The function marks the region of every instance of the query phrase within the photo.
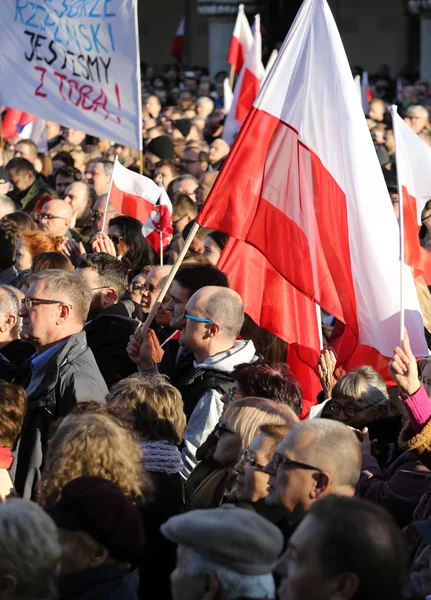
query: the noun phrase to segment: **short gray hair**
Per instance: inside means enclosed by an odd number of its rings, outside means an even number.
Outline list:
[[[86,282],[82,277],[78,277],[72,272],[59,269],[44,270],[27,278],[29,287],[34,282],[41,282],[52,291],[54,295],[58,294],[62,296],[59,300],[67,299],[75,309],[76,320],[83,323],[86,321],[92,300],[92,294],[90,288]]]
[[[271,573],[263,575],[250,575],[237,572],[215,563],[196,551],[187,548],[188,573],[193,576],[197,575],[214,573],[218,579],[223,591],[223,597],[227,600],[234,600],[238,598],[264,598],[271,600],[275,599],[275,585],[273,577]]]
[[[361,446],[354,432],[347,426],[337,421],[326,419],[315,419],[304,421],[293,427],[284,439],[295,452],[300,461],[329,472],[333,476],[335,486],[347,486],[354,489],[359,479],[362,462]],[[306,439],[307,443],[304,442],[303,434],[312,433]]]
[[[226,288],[218,288],[218,290],[211,295],[205,305],[205,312],[209,318],[222,326],[225,333],[234,339],[236,339],[242,328],[245,319],[243,303],[237,296],[233,294],[231,290]]]
[[[347,398],[353,401],[361,401],[371,406],[375,406],[389,401],[389,394],[384,380],[371,366],[362,366],[349,372],[337,382],[332,392],[332,398],[335,399]]]
[[[12,339],[18,339],[22,326],[22,318],[17,314],[21,307],[21,298],[25,297],[18,289],[8,285],[0,285],[0,314],[2,317],[10,315],[14,315],[16,318],[16,323],[11,332]]]
[[[10,575],[17,581],[16,596],[31,600],[36,600],[42,598],[46,600],[54,600],[57,596],[57,578],[60,567],[61,549],[58,538],[56,526],[52,520],[39,506],[32,502],[20,499],[15,499],[0,505],[0,577]]]
[[[176,184],[187,180],[191,180],[192,181],[198,186],[199,182],[193,175],[189,174],[183,174],[176,178],[174,183]]]
[[[410,106],[407,111],[407,116],[410,117],[415,113],[420,113],[422,117],[429,119],[429,113],[427,109],[421,105],[413,105],[415,106]]]

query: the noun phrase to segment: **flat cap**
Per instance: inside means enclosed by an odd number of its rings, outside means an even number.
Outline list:
[[[174,159],[174,147],[171,139],[167,136],[162,135],[155,138],[150,141],[147,145],[147,150],[153,154],[160,159]]]
[[[190,548],[215,563],[242,574],[255,575],[263,575],[271,572],[272,566],[282,550],[283,542],[283,537],[279,529],[265,518],[251,511],[226,505],[219,508],[196,510],[170,518],[166,523],[161,526],[161,532],[170,541]]]

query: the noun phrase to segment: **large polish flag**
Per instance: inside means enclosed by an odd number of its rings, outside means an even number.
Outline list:
[[[122,166],[116,156],[108,195],[108,199],[113,205],[116,210],[119,214],[134,217],[144,224],[162,195],[162,189],[153,180],[132,171]]]
[[[231,145],[245,120],[259,92],[265,72],[262,62],[262,42],[260,24],[260,17],[256,14],[255,21],[255,27],[253,37],[253,43],[248,53],[235,86],[232,104],[226,119],[223,131],[223,138],[227,143]]]
[[[143,225],[142,232],[144,236],[158,254],[161,254],[169,245],[172,239],[173,230],[172,223],[172,215],[173,209],[171,201],[164,188],[160,184],[159,188],[161,192],[158,202]]]
[[[258,326],[270,332],[288,344],[287,359],[289,366],[301,385],[303,392],[302,418],[306,418],[311,406],[317,403],[316,396],[322,390],[316,371],[321,346],[320,325],[315,303],[297,290],[277,272],[261,252],[249,244],[230,237],[216,266],[228,275],[230,286],[239,293],[243,300],[244,310]]]
[[[216,228],[259,249],[278,272],[300,291],[345,324],[353,342],[342,346],[339,364],[349,359],[359,344],[375,349],[383,356],[392,356],[393,348],[400,343],[400,263],[399,230],[338,30],[326,0],[305,0],[295,20],[273,67],[197,220],[201,226]],[[403,297],[406,325],[413,340],[414,353],[419,356],[427,354],[421,312],[411,272],[404,264]]]
[[[244,11],[244,5],[240,4],[238,8],[238,13],[229,50],[228,55],[228,62],[233,68],[235,72],[239,74],[243,66],[246,57],[253,43],[253,34]]]
[[[431,199],[431,149],[401,118],[398,114],[396,105],[390,108],[392,114],[396,153],[396,163],[400,194],[400,220],[401,236],[404,242],[404,262],[414,269],[415,275],[419,276],[424,273],[429,276],[431,269],[431,253],[420,246],[419,233],[421,225],[421,214],[427,201]]]

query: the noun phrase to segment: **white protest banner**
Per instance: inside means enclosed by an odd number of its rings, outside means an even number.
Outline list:
[[[2,51],[0,55],[0,103],[93,135],[137,148],[142,150],[140,68],[137,21],[137,0],[1,0],[0,34],[2,42]]]

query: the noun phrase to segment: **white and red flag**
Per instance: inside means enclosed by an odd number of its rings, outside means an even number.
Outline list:
[[[163,191],[153,180],[149,178],[134,172],[122,166],[116,156],[108,196],[108,200],[113,204],[116,211],[120,214],[133,217],[145,223],[161,197]]]
[[[431,268],[431,253],[420,246],[419,233],[421,225],[421,213],[427,201],[431,199],[431,149],[403,120],[398,114],[396,106],[391,106],[395,142],[397,175],[400,195],[400,221],[401,235],[404,242],[404,262],[414,269],[415,276],[425,275],[425,280],[431,284],[430,276]]]
[[[240,4],[238,8],[238,13],[229,50],[228,57],[228,63],[233,67],[235,72],[239,74],[245,61],[245,59],[253,43],[253,34],[250,26],[244,11],[244,5]]]
[[[175,36],[172,43],[170,52],[171,56],[175,57],[179,63],[183,63],[182,62],[184,51],[185,25],[185,19],[183,18],[180,22],[176,31]]]
[[[35,116],[12,108],[8,108],[2,120],[2,128],[3,136],[8,142],[15,137],[22,139],[30,139],[34,141],[38,147],[39,151],[43,152],[47,152],[46,121]]]
[[[226,119],[223,131],[223,139],[231,145],[252,107],[254,101],[259,92],[264,77],[265,71],[262,62],[262,42],[260,26],[260,17],[256,14],[255,21],[256,25],[253,36],[253,43],[248,53],[235,86],[232,104]]]
[[[142,230],[144,236],[158,254],[169,246],[172,239],[173,230],[172,223],[172,204],[164,188],[160,185],[161,194],[158,202],[144,223]]]
[[[306,417],[311,406],[316,403],[316,397],[322,388],[316,372],[316,368],[321,349],[320,328],[316,312],[316,304],[296,289],[278,273],[261,252],[252,246],[238,239],[230,237],[216,266],[228,275],[230,286],[242,296],[245,311],[255,323],[288,343],[288,350],[286,361],[302,386],[303,393],[302,418]]]
[[[394,348],[400,341],[401,287],[398,226],[375,152],[339,33],[326,0],[305,0],[295,20],[273,67],[197,220],[201,226],[218,229],[257,248],[284,279],[346,325],[346,336],[338,348],[339,364],[345,364],[361,343],[362,351],[368,349],[368,359],[361,364],[374,364],[373,353],[391,357]],[[411,271],[405,266],[403,281],[403,296],[406,326],[412,339],[414,353],[419,356],[427,353],[422,317]]]

